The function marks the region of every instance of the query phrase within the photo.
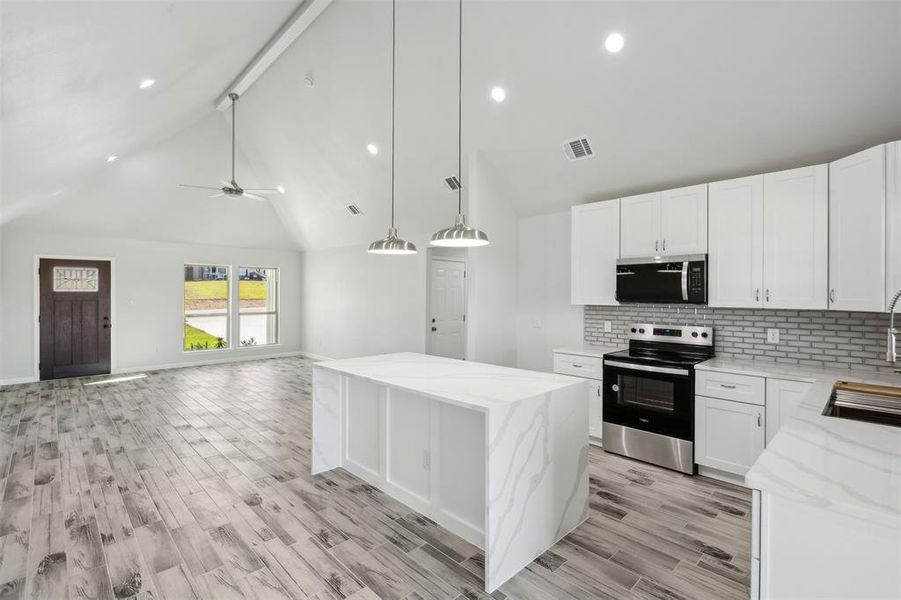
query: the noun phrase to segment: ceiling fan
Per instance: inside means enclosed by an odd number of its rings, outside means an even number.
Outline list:
[[[182,187],[187,187],[208,190],[215,190],[216,192],[208,197],[219,197],[223,196],[234,197],[247,198],[259,201],[265,201],[266,199],[262,194],[272,193],[279,191],[277,188],[268,188],[246,189],[242,188],[236,181],[235,170],[235,121],[236,103],[239,97],[237,93],[232,92],[227,95],[232,102],[232,134],[231,157],[231,182],[222,181],[222,187],[206,186],[187,184],[178,184]]]

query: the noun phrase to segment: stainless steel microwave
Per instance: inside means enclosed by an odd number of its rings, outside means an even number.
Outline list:
[[[623,303],[707,304],[707,254],[698,255],[672,256],[618,260],[616,267],[616,300]]]

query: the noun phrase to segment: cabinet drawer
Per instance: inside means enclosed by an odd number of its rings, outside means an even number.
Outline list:
[[[716,398],[731,400],[759,405],[765,405],[765,378],[750,376],[699,370],[696,374],[696,394]]]
[[[557,353],[554,357],[554,372],[560,374],[577,376],[578,377],[601,380],[603,375],[603,362],[601,358]]]

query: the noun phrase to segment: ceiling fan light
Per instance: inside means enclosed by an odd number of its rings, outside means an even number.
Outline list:
[[[397,238],[395,227],[389,227],[388,234],[385,238],[372,242],[368,248],[368,252],[374,254],[401,255],[408,255],[417,254],[418,250],[412,242]]]
[[[431,246],[446,247],[476,247],[488,245],[490,242],[486,233],[478,229],[466,225],[464,214],[458,214],[455,220],[455,224],[451,227],[440,230],[433,235],[430,241]]]

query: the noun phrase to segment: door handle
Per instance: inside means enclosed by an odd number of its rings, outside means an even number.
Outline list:
[[[665,253],[666,249],[666,240],[664,239],[662,243],[662,249]]]
[[[735,389],[737,385],[733,385],[721,384],[719,385],[723,388],[730,389]]]
[[[766,302],[769,302],[770,300],[770,291],[771,290],[767,289],[765,291],[765,298]]]
[[[762,425],[762,418],[760,413],[758,413],[757,416],[757,423],[758,427],[761,427]]]
[[[583,365],[575,363],[572,363],[572,366],[575,368],[582,368]]]
[[[433,326],[432,328],[431,326],[431,330],[432,332],[436,332],[437,331],[437,327]]]
[[[836,298],[835,290],[834,288],[830,290],[830,297],[829,295],[830,302],[834,303]]]
[[[655,252],[659,252],[659,240],[658,240],[656,241],[655,242]]]
[[[758,287],[755,291],[755,302],[759,302],[760,300],[760,291]]]

